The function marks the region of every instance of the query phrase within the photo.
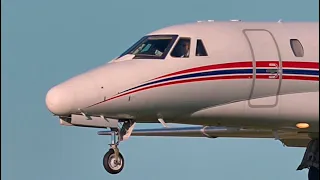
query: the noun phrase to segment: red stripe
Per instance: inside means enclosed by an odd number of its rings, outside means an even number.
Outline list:
[[[152,80],[159,79],[165,77],[181,74],[194,72],[201,71],[217,69],[230,68],[237,68],[241,67],[245,68],[252,67],[252,62],[248,62],[250,61],[246,62],[239,62],[231,63],[219,64],[204,66],[188,69],[172,73],[165,75],[152,79]]]
[[[273,75],[261,75],[257,74],[256,77],[256,79],[266,79],[271,80],[273,79],[269,79],[271,78],[269,77]],[[273,78],[275,79],[279,79],[279,75],[277,78]]]
[[[105,102],[113,99],[116,98],[130,94],[141,91],[153,88],[165,86],[177,84],[193,82],[205,81],[212,80],[232,79],[247,79],[252,78],[252,75],[238,75],[236,76],[228,76],[212,77],[200,78],[194,79],[180,80],[176,81],[168,82],[162,84],[158,84],[151,86],[146,87],[132,91],[128,92],[124,94],[113,97],[106,100],[105,101]]]
[[[171,82],[167,82],[162,84],[158,84],[151,86],[146,87],[129,92],[107,99],[104,101],[88,106],[90,107],[118,98],[126,95],[138,92],[149,89],[165,86],[177,84],[180,84],[194,82],[206,81],[217,80],[236,79],[252,79],[253,76],[251,75],[238,75],[234,76],[225,76],[207,77],[194,79],[180,80]],[[283,79],[292,80],[304,80],[319,81],[319,77],[315,77],[299,76],[293,76],[283,75]],[[269,76],[270,75],[257,75],[256,78],[259,79],[270,79]]]
[[[194,79],[182,80],[160,84],[155,85],[136,90],[110,98],[104,101],[92,105],[88,107],[91,107],[97,105],[110,100],[130,94],[141,91],[153,88],[165,86],[169,85],[185,83],[192,82],[206,81],[211,80],[234,79],[252,78],[252,75],[239,75],[237,76],[224,76],[212,77],[200,78]],[[188,69],[165,75],[152,79],[153,80],[175,75],[187,73],[217,69],[232,68],[238,68],[240,67],[245,68],[252,67],[252,61],[246,62],[239,62],[220,64],[211,65],[199,67]],[[303,62],[287,61],[283,61],[282,64],[284,68],[300,68],[315,69],[319,69],[319,62]],[[288,80],[304,80],[319,81],[319,77],[296,76],[284,75],[281,77]],[[258,61],[256,65],[258,67],[270,67],[270,63],[275,63],[279,66],[279,61]],[[257,75],[256,78],[259,79],[269,79],[269,75]]]
[[[215,69],[234,68],[238,68],[240,67],[245,68],[252,67],[252,61],[248,61],[246,62],[238,62],[221,64],[217,64],[205,66],[198,67],[184,70],[168,74],[152,79],[151,80],[159,79],[162,78],[181,74],[194,72],[201,71],[211,70]],[[287,61],[283,61],[281,65],[285,68],[302,68],[315,69],[319,69],[319,63],[317,62],[305,62]],[[257,61],[256,64],[257,67],[271,67],[270,64],[271,63],[276,63],[279,67],[279,61]]]
[[[282,75],[282,79],[287,80],[302,80],[315,81],[319,81],[319,77],[312,77],[304,76],[288,75]],[[265,79],[272,80],[269,77],[271,76],[269,75],[256,75],[256,79]],[[279,79],[279,76],[276,78],[274,79]]]
[[[315,77],[301,76],[297,76],[291,75],[293,76],[289,75],[283,75],[282,78],[288,80],[306,80],[315,81],[319,81],[319,77]]]
[[[283,67],[288,68],[302,68],[315,69],[319,69],[319,63],[317,62],[303,62],[287,61],[283,61]]]
[[[258,61],[256,62],[256,66],[257,68],[266,67],[274,67],[269,64],[272,64],[270,63],[275,64],[279,67],[279,61]]]
[[[283,68],[298,68],[315,69],[319,69],[319,63],[317,62],[303,62],[287,61],[283,61],[282,64]],[[257,62],[256,63],[256,67],[273,67],[269,65],[271,64],[269,63],[275,63],[278,67],[279,65],[279,61],[259,61]]]
[[[194,68],[183,70],[165,75],[152,79],[150,80],[154,80],[170,76],[172,76],[187,73],[210,70],[218,69],[231,68],[237,68],[241,67],[244,68],[253,67],[252,65],[252,61],[248,61],[246,62],[237,62],[231,63],[219,64],[204,66]],[[287,61],[283,61],[281,65],[285,68],[302,68],[315,69],[319,69],[319,63],[317,62],[305,62]],[[279,61],[257,61],[256,64],[257,67],[271,67],[270,64],[271,63],[276,63],[279,67]]]

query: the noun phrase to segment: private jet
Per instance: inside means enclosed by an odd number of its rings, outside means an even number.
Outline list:
[[[297,170],[309,169],[309,180],[319,179],[319,22],[245,22],[240,20],[220,21],[208,20],[168,26],[145,35],[120,55],[100,66],[80,74],[52,87],[46,94],[46,105],[49,111],[59,119],[61,125],[68,126],[94,128],[102,128],[97,134],[111,136],[110,150],[103,156],[103,165],[106,171],[112,174],[119,174],[124,169],[124,159],[118,148],[120,143],[132,136],[141,136],[211,138],[268,138],[277,140],[287,147],[307,148]],[[151,129],[134,129],[136,123],[159,123],[164,127]],[[187,127],[174,127],[173,124],[183,124]]]

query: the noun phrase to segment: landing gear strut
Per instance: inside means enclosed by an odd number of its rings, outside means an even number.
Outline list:
[[[301,170],[307,168],[309,169],[308,175],[308,179],[311,180],[319,180],[319,139],[314,139],[310,141],[308,145],[305,153],[301,163],[297,169],[297,170]]]
[[[117,174],[121,172],[124,167],[124,159],[118,148],[119,145],[122,140],[123,142],[123,138],[127,133],[129,129],[133,124],[133,122],[131,121],[125,121],[122,126],[121,128],[111,128],[112,133],[111,138],[110,148],[108,152],[104,155],[103,160],[103,165],[106,171],[110,173],[111,174]]]

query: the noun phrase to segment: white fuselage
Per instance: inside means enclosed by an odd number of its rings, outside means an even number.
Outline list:
[[[168,35],[172,40],[161,57],[135,56],[125,53],[118,59],[75,77],[63,83],[56,86],[49,91],[46,99],[48,108],[55,114],[63,116],[84,113],[91,116],[102,116],[118,119],[133,119],[141,123],[150,123],[157,122],[159,117],[163,118],[168,123],[173,123],[205,125],[219,125],[235,127],[253,127],[279,129],[295,128],[296,124],[302,122],[310,124],[310,128],[304,131],[313,132],[319,132],[319,23],[265,23],[243,22],[202,22],[168,27],[149,34],[146,36],[163,36]],[[190,52],[188,58],[176,57],[171,56],[173,50],[180,38],[190,38]],[[197,40],[202,40],[207,56],[196,56],[196,50]],[[93,121],[82,121],[79,125],[105,127],[101,123]]]

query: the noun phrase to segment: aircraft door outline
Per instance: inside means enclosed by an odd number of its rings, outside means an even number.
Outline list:
[[[271,32],[265,29],[244,29],[243,33],[248,43],[251,52],[251,56],[253,64],[253,71],[252,73],[253,77],[252,86],[248,103],[248,106],[252,108],[270,108],[278,106],[278,96],[280,91],[282,78],[282,61],[280,52],[279,47],[275,38]],[[259,90],[263,89],[263,83],[267,83],[272,84],[270,89],[265,90],[261,91],[261,96],[264,97],[263,93],[267,94],[271,92],[271,97],[267,97],[269,102],[264,102],[254,103],[254,99],[259,98]],[[260,63],[264,61],[273,61],[269,62],[264,73],[268,74],[268,79],[257,79],[257,72],[260,71],[256,63]],[[260,45],[264,43],[265,47]],[[266,50],[271,52],[264,52]]]

